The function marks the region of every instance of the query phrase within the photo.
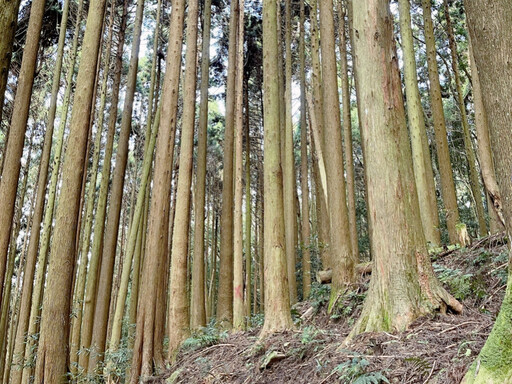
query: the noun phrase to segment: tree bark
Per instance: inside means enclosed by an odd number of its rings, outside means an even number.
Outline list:
[[[17,89],[9,132],[9,139],[4,153],[2,174],[0,184],[0,199],[2,206],[0,213],[0,307],[4,298],[2,294],[7,263],[7,257],[14,214],[15,203],[21,164],[20,160],[22,156],[28,119],[39,47],[39,42],[46,0],[38,0],[32,4],[21,66],[20,73],[18,78]],[[2,107],[3,105],[3,93],[2,95]]]
[[[95,77],[105,4],[105,0],[93,0],[90,5],[82,53],[83,58],[78,73],[76,89],[77,98],[74,103],[70,127],[70,133],[66,156],[63,166],[63,182],[56,214],[56,221],[45,294],[45,302],[43,307],[40,340],[36,364],[35,383],[52,382],[62,382],[67,371],[66,365],[68,354],[68,346],[69,328],[69,320],[75,249],[75,240],[82,183],[83,166],[86,159],[85,152],[87,145],[89,117],[91,110]]]
[[[434,128],[441,184],[441,189],[445,210],[448,233],[450,242],[454,244],[458,242],[456,227],[460,220],[450,158],[441,92],[438,69],[437,65],[435,39],[431,11],[431,0],[422,0],[424,25],[430,88],[431,105],[434,124]]]
[[[263,65],[264,87],[264,146],[265,160],[263,164],[264,168],[264,199],[265,221],[264,227],[265,289],[265,322],[259,337],[264,337],[274,332],[292,328],[293,324],[291,320],[286,261],[286,253],[284,247],[285,237],[282,175],[280,149],[280,135],[279,86],[274,79],[279,70],[278,44],[277,3],[273,0],[263,0]]]
[[[473,0],[466,0],[465,5],[477,72],[481,85],[484,106],[487,113],[492,150],[495,162],[496,176],[501,194],[506,228],[509,234],[512,232],[512,183],[511,174],[512,164],[510,127],[512,123],[512,69],[510,65],[512,58],[512,42],[509,38],[512,15],[512,5],[509,1],[501,0],[492,3],[485,3]],[[489,337],[475,362],[470,368],[463,381],[467,384],[485,383],[487,384],[512,383],[512,328],[512,271],[509,259],[509,273],[507,286],[501,308]]]
[[[205,290],[204,291],[205,273],[204,255],[205,253],[205,218],[206,172],[208,113],[208,105],[209,73],[210,57],[209,53],[210,45],[211,13],[211,0],[206,0],[203,9],[203,26],[201,58],[201,77],[198,134],[197,157],[196,190],[196,196],[194,238],[194,247],[192,273],[191,305],[190,324],[191,329],[197,329],[206,325]]]
[[[198,13],[198,0],[189,0],[188,5],[186,44],[186,62],[183,93],[184,95],[178,181],[176,195],[176,203],[171,258],[171,266],[168,323],[168,334],[169,338],[168,359],[173,361],[180,345],[190,333],[189,312],[189,298],[187,290],[188,271],[189,231],[190,225],[191,193],[193,162],[195,116],[197,57]]]
[[[147,239],[143,268],[141,277],[135,339],[131,369],[128,377],[130,383],[135,384],[139,382],[139,377],[149,376],[153,371],[153,362],[155,351],[164,340],[155,337],[155,325],[157,296],[161,279],[162,269],[167,265],[168,229],[172,165],[176,124],[180,75],[185,4],[184,0],[176,0],[173,4],[170,23],[168,53],[166,63],[167,70],[165,74],[161,103],[167,107],[162,109],[159,127],[159,134],[157,138],[154,171],[154,182],[150,208]]]
[[[426,133],[426,128],[423,108],[421,102],[417,78],[417,70],[411,25],[410,6],[409,0],[399,0],[400,22],[400,31],[404,56],[404,71],[406,94],[407,98],[406,102],[412,151],[413,168],[420,207],[420,214],[424,233],[427,241],[435,246],[439,246],[441,242],[439,218],[437,206],[436,191],[431,189],[429,178],[433,178],[433,172],[431,162],[424,159],[430,159],[430,153],[424,153],[425,145],[424,147],[423,142],[428,140]]]
[[[330,222],[330,238],[329,251],[331,255],[333,278],[329,308],[330,311],[333,304],[340,293],[345,290],[347,286],[355,281],[354,267],[357,262],[352,251],[345,183],[343,171],[343,156],[341,132],[341,121],[339,105],[339,96],[337,84],[337,73],[335,47],[333,4],[332,0],[320,1],[320,23],[322,58],[321,62],[322,66],[323,116],[331,116],[324,120],[323,142],[325,147],[325,156],[330,157],[326,164],[328,207]]]
[[[350,334],[349,339],[362,332],[403,330],[418,317],[435,309],[446,310],[447,306],[461,312],[462,306],[447,293],[433,274],[420,218],[417,214],[419,206],[412,166],[412,156],[407,132],[397,57],[393,41],[393,21],[387,0],[369,0],[353,3],[355,64],[361,106],[365,107],[361,123],[365,159],[370,227],[370,237],[374,266],[369,290],[361,315]]]

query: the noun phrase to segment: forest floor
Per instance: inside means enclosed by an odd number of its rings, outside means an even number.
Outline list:
[[[261,324],[256,324],[247,332],[229,334],[220,332],[212,326],[186,340],[176,362],[165,375],[151,380],[160,383],[240,383],[306,383],[310,384],[339,383],[459,383],[479,352],[491,330],[505,290],[507,275],[507,253],[504,236],[498,235],[477,241],[466,249],[444,250],[432,255],[433,266],[439,278],[456,298],[463,302],[464,314],[438,314],[418,319],[407,331],[399,334],[369,333],[361,335],[345,347],[340,346],[359,315],[369,281],[369,276],[362,277],[358,290],[345,297],[338,313],[327,315],[326,308],[329,297],[329,286],[315,286],[310,300],[296,305],[293,310],[296,327],[293,331],[274,335],[260,343],[258,336]],[[253,318],[254,323],[262,322],[261,318]]]

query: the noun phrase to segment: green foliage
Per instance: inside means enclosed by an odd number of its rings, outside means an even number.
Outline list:
[[[366,297],[366,292],[362,293],[359,293],[359,290],[348,290],[343,296],[339,298],[336,305],[332,309],[331,318],[336,319],[343,317],[348,318],[353,315],[356,309],[363,304],[364,300]]]
[[[463,300],[471,296],[473,296],[479,299],[483,298],[486,294],[485,288],[485,284],[482,277],[478,274],[468,273],[464,273],[459,269],[451,269],[436,263],[433,263],[433,267],[440,281],[448,286],[452,295],[459,300]]]
[[[223,340],[227,339],[228,335],[228,331],[219,330],[212,321],[207,327],[204,327],[199,330],[194,332],[189,338],[184,341],[182,345],[182,349],[186,351],[191,351],[210,346],[217,344]]]
[[[343,363],[334,368],[333,372],[337,373],[341,382],[343,383],[360,384],[372,384],[389,383],[389,381],[383,373],[378,371],[376,372],[368,372],[368,370],[370,363],[365,359],[361,357],[355,357],[350,360]]]
[[[329,303],[330,297],[331,289],[330,285],[326,284],[320,284],[316,282],[312,284],[310,295],[310,302],[317,313],[321,307],[325,306]]]
[[[427,376],[431,370],[432,368],[432,364],[428,361],[419,357],[408,357],[410,358],[405,358],[404,360],[410,367],[411,371],[415,372],[421,376]]]

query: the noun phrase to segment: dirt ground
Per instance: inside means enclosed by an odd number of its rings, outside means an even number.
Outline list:
[[[262,342],[258,341],[259,328],[255,327],[247,332],[232,334],[196,348],[184,348],[176,362],[165,374],[149,381],[159,383],[202,383],[206,384],[293,383],[315,384],[332,383],[459,383],[482,347],[491,329],[505,290],[507,253],[504,236],[493,236],[477,242],[467,249],[457,250],[443,250],[433,257],[434,269],[444,284],[464,305],[463,315],[439,314],[418,319],[407,331],[399,334],[379,333],[362,334],[346,347],[341,345],[359,313],[369,278],[362,278],[359,290],[345,300],[340,313],[334,316],[327,315],[325,305],[328,292],[319,293],[308,302],[299,303],[295,308],[297,323],[296,330],[274,335]],[[307,310],[314,315],[305,320],[299,319]]]

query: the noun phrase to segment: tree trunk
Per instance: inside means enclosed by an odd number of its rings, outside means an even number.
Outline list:
[[[420,214],[424,233],[427,241],[435,246],[439,246],[441,242],[439,226],[439,218],[437,206],[436,191],[431,189],[429,178],[433,178],[433,172],[431,162],[424,159],[430,159],[430,153],[424,153],[425,145],[424,147],[423,142],[428,140],[426,133],[426,128],[423,109],[417,81],[417,70],[411,25],[410,6],[410,0],[399,0],[400,22],[400,29],[404,58],[404,73],[407,101],[407,110],[412,151],[412,157],[414,173],[420,208]]]
[[[347,190],[347,196],[348,212],[352,250],[355,261],[359,261],[359,252],[356,217],[356,195],[354,170],[353,151],[352,134],[351,111],[349,76],[347,42],[345,17],[346,12],[343,8],[343,0],[338,0],[339,40],[340,52],[342,93],[343,111],[343,129],[345,156],[345,166]]]
[[[465,151],[467,158],[469,169],[469,180],[471,189],[475,203],[475,208],[478,224],[479,232],[479,236],[483,237],[487,235],[487,228],[480,184],[480,178],[476,166],[476,158],[471,137],[470,129],[466,109],[459,70],[457,47],[454,33],[449,12],[448,0],[444,0],[444,6],[447,32],[448,36],[451,55],[451,62],[455,80],[456,92],[456,100],[458,104],[461,116]]]
[[[210,57],[209,53],[210,45],[211,13],[211,0],[206,0],[203,9],[203,28],[201,57],[201,68],[200,107],[198,129],[197,164],[196,185],[195,225],[194,230],[194,248],[192,272],[191,306],[190,325],[191,329],[197,329],[206,325],[207,318],[205,309],[205,293],[204,289],[205,275],[204,255],[205,253],[205,206],[206,174],[207,139],[208,117],[208,105],[209,73]]]
[[[133,105],[137,79],[139,50],[141,38],[144,4],[144,0],[138,0],[137,4],[129,69],[127,77],[127,86],[124,99],[124,105],[119,138],[116,155],[115,168],[113,172],[111,194],[104,241],[94,314],[94,324],[91,342],[91,352],[87,371],[91,373],[98,369],[98,363],[102,361],[106,343],[108,318],[111,298],[113,275],[118,239],[120,216],[129,146],[129,142],[132,120]]]
[[[503,203],[503,211],[508,233],[512,233],[512,180],[509,173],[512,168],[512,137],[509,132],[512,121],[512,69],[510,65],[512,58],[512,42],[509,38],[512,15],[512,4],[505,0],[496,1],[491,4],[473,0],[466,0],[465,5],[477,72],[481,85],[484,106],[487,113],[492,150],[495,162],[496,175]],[[512,383],[512,328],[512,270],[509,263],[509,273],[507,287],[501,308],[491,333],[475,362],[466,375],[464,383],[507,384]]]
[[[279,70],[278,45],[277,3],[273,0],[263,0],[263,64],[264,86],[264,146],[265,160],[263,164],[264,168],[264,202],[265,216],[264,235],[265,243],[264,247],[265,269],[264,275],[265,281],[265,322],[260,337],[264,337],[274,332],[290,329],[293,325],[291,318],[286,263],[286,255],[284,247],[285,236],[283,196],[282,173],[280,161],[280,135],[279,86],[274,79]]]
[[[170,21],[169,42],[163,90],[161,103],[167,107],[162,109],[159,127],[159,134],[157,138],[154,171],[154,182],[149,217],[147,240],[140,287],[136,329],[132,363],[129,378],[130,383],[135,384],[139,382],[139,376],[149,376],[153,371],[153,362],[155,351],[164,340],[155,337],[155,325],[157,296],[163,268],[167,265],[168,229],[172,165],[177,112],[180,75],[185,4],[184,0],[176,0],[173,4]]]
[[[330,158],[326,163],[328,206],[330,225],[330,238],[329,251],[331,255],[333,278],[331,293],[330,309],[338,296],[347,286],[355,281],[354,267],[357,262],[352,251],[344,175],[340,116],[335,47],[333,4],[332,0],[320,1],[320,23],[322,58],[322,70],[323,115],[331,117],[324,120],[323,140],[325,148],[325,156]]]
[[[296,181],[293,135],[292,106],[292,46],[291,35],[292,31],[291,8],[291,0],[285,0],[285,71],[284,82],[285,86],[284,103],[285,118],[284,125],[284,136],[281,142],[284,142],[283,169],[283,189],[285,218],[285,235],[287,262],[288,280],[288,284],[290,295],[290,304],[294,305],[297,301],[296,263],[297,235],[296,237],[297,218],[295,201]]]
[[[184,97],[183,104],[182,129],[179,163],[179,171],[176,195],[176,203],[171,258],[171,266],[168,323],[169,340],[168,359],[173,360],[182,341],[188,337],[190,331],[189,314],[189,298],[187,290],[189,240],[191,193],[193,162],[195,115],[197,56],[198,15],[198,0],[190,0],[188,6],[186,44],[186,63],[183,90]]]
[[[91,110],[95,77],[105,4],[105,0],[93,0],[90,4],[86,30],[83,43],[82,58],[77,80],[76,94],[81,96],[75,99],[70,126],[70,133],[66,156],[63,166],[63,183],[56,215],[56,221],[52,246],[45,298],[45,302],[43,307],[40,340],[36,365],[35,383],[52,382],[58,382],[62,381],[67,371],[68,348],[63,347],[68,345],[69,327],[69,320],[75,249],[75,239],[82,182],[83,165],[86,158],[85,150],[87,146],[89,117]]]
[[[505,220],[503,214],[502,200],[497,181],[496,176],[492,152],[489,131],[487,113],[485,109],[482,91],[480,83],[479,74],[476,67],[471,41],[470,38],[469,47],[473,92],[475,115],[475,122],[478,145],[477,144],[481,172],[488,199],[489,223],[490,230],[492,234],[504,231]]]
[[[422,0],[424,25],[430,88],[431,105],[434,124],[435,137],[441,182],[442,199],[444,203],[445,209],[447,226],[450,242],[456,244],[458,240],[456,225],[460,222],[456,195],[449,150],[447,136],[438,70],[437,65],[435,40],[431,12],[431,0]]]
[[[419,206],[412,166],[412,156],[407,132],[397,57],[394,46],[392,18],[387,0],[369,0],[353,3],[355,63],[361,105],[365,108],[361,123],[365,159],[370,227],[370,237],[374,266],[369,291],[360,316],[349,337],[350,338],[362,332],[379,331],[401,331],[419,316],[429,312],[435,308],[443,310],[448,306],[459,312],[463,307],[444,290],[433,274],[420,218],[417,214]]]
[[[304,0],[300,0],[300,20],[299,24],[300,28],[299,45],[300,77],[300,89],[301,93],[300,100],[300,112],[301,118],[300,122],[301,136],[301,190],[302,220],[302,263],[303,285],[303,299],[308,299],[311,288],[311,268],[310,245],[310,238],[309,207],[308,154],[308,140],[307,127],[306,104],[306,79],[305,56],[305,30],[304,26],[305,20],[305,7]]]
[[[219,282],[217,302],[217,321],[223,328],[228,328],[232,327],[233,309],[233,192],[233,165],[234,143],[234,119],[235,101],[236,45],[238,22],[238,7],[239,5],[237,0],[231,0],[231,4],[229,30],[229,39],[228,70],[226,92],[226,109],[224,141],[223,178],[221,222],[220,227],[220,251]]]
[[[2,113],[3,109],[5,92],[8,78],[14,39],[21,0],[0,0],[0,29],[2,31],[2,38],[0,42],[0,123],[2,120]]]
[[[236,54],[235,99],[235,133],[234,178],[235,185],[234,198],[234,259],[233,268],[234,272],[233,285],[233,328],[236,330],[243,330],[245,326],[244,295],[243,251],[243,137],[244,123],[243,124],[244,67],[244,0],[238,0],[238,26],[236,46]]]
[[[0,305],[5,298],[2,294],[7,263],[7,257],[15,206],[16,195],[21,164],[20,160],[22,156],[28,119],[39,47],[39,41],[46,1],[40,0],[32,4],[21,66],[20,73],[18,78],[17,89],[9,132],[9,140],[5,149],[0,186],[0,199],[2,206],[0,213]],[[3,107],[3,93],[2,96],[2,103],[0,108]],[[2,36],[2,46],[4,40]]]

